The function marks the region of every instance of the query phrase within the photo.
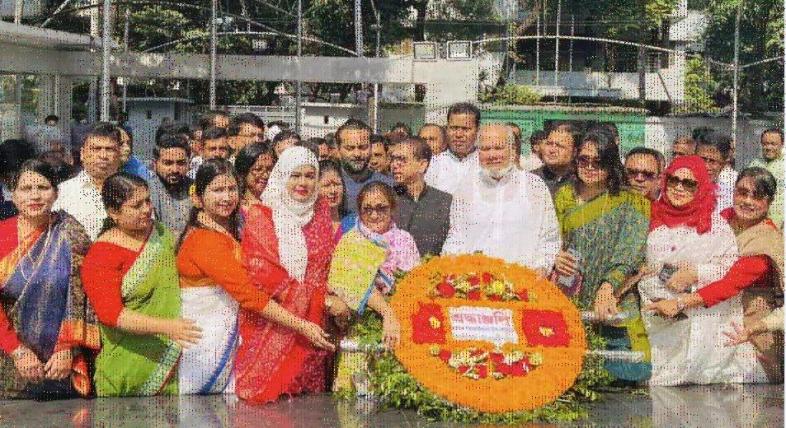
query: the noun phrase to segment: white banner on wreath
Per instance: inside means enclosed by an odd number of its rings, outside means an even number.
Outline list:
[[[508,309],[463,306],[459,307],[450,307],[449,311],[452,335],[455,340],[470,340],[487,341],[500,345],[504,343],[518,344],[518,335],[513,325],[513,312]]]

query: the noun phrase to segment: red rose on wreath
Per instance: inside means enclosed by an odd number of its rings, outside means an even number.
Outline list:
[[[563,347],[567,347],[570,342],[570,335],[568,334],[566,322],[560,312],[544,310],[524,310],[522,318],[523,331],[530,346]]]
[[[481,291],[477,289],[475,290],[473,290],[468,293],[467,294],[467,298],[470,300],[480,300],[481,298]]]
[[[480,284],[480,278],[478,278],[478,276],[473,274],[467,278],[467,280],[472,286],[476,286]]]
[[[437,285],[436,289],[440,296],[446,298],[450,298],[454,296],[456,292],[455,287],[449,283],[444,281]]]
[[[419,303],[419,310],[411,318],[413,330],[412,341],[417,344],[434,343],[445,344],[445,334],[446,336],[444,315],[440,306],[436,304],[427,304]]]
[[[492,282],[493,278],[493,277],[490,273],[486,272],[485,272],[481,275],[482,283],[485,284],[489,284]]]

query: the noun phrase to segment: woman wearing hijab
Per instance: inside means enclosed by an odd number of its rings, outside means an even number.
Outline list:
[[[652,273],[640,282],[639,289],[644,304],[670,299],[677,299],[679,305],[684,305],[681,293],[697,291],[722,278],[736,260],[738,252],[734,234],[728,223],[714,212],[716,203],[715,187],[701,158],[696,155],[676,158],[666,170],[662,180],[661,196],[653,205],[647,248],[647,271]],[[711,307],[685,309],[682,316],[668,317],[644,312],[643,317],[651,345],[652,373],[650,385],[664,385],[726,383],[740,383],[765,378],[763,371],[756,361],[753,347],[749,343],[736,348],[724,347],[723,329],[732,322],[742,323],[743,312],[740,297],[734,297]]]
[[[768,215],[769,208],[777,193],[776,179],[764,168],[750,167],[740,172],[734,189],[733,206],[721,212],[721,216],[727,221],[736,235],[740,256],[724,277],[693,293],[683,294],[673,299],[663,300],[650,304],[649,309],[663,315],[673,317],[687,308],[698,307],[712,307],[741,294],[744,311],[744,326],[733,325],[736,334],[727,333],[733,344],[742,343],[750,340],[758,352],[758,358],[771,383],[783,382],[783,334],[772,330],[782,329],[783,320],[778,301],[783,289],[783,235]],[[745,340],[740,340],[737,336],[743,336]]]
[[[327,275],[334,243],[328,203],[318,198],[317,188],[319,168],[316,156],[305,147],[292,147],[283,152],[272,172],[267,186],[261,197],[263,205],[250,206],[242,236],[243,261],[254,283],[291,314],[323,327],[323,313],[327,288]],[[283,395],[325,391],[324,361],[327,355],[313,346],[306,338],[294,331],[269,321],[256,312],[241,309],[239,317],[240,342],[235,362],[236,394],[242,399],[260,403],[271,402]]]

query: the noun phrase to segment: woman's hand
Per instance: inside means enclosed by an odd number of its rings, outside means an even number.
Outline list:
[[[387,350],[392,350],[399,344],[401,335],[400,330],[400,325],[395,315],[392,311],[383,317],[383,344]]]
[[[724,345],[727,347],[736,346],[749,341],[752,335],[752,332],[745,328],[739,325],[735,322],[730,322],[733,329],[733,332],[722,332],[729,339]]]
[[[167,325],[164,334],[184,348],[187,348],[197,343],[202,338],[202,330],[193,320],[187,319],[179,318],[177,319],[167,320]]]
[[[670,278],[666,284],[668,288],[676,292],[683,292],[689,288],[692,285],[698,283],[698,274],[695,265],[681,265],[678,269]]]
[[[303,320],[301,325],[298,331],[316,347],[323,350],[334,351],[335,347],[329,340],[330,336],[318,325],[309,321]]]
[[[59,380],[65,379],[71,374],[72,366],[72,352],[69,348],[61,351],[54,353],[47,362],[44,367],[46,379]]]
[[[617,314],[617,299],[615,298],[611,284],[604,282],[598,290],[595,299],[593,309],[598,320],[606,320]]]
[[[21,346],[11,354],[16,368],[21,377],[28,382],[39,382],[44,379],[45,371],[44,366],[32,350],[23,346]]]
[[[347,304],[340,298],[334,295],[327,295],[325,299],[325,306],[329,315],[335,318],[346,318],[351,316],[351,310]]]
[[[666,317],[672,318],[682,312],[682,309],[679,308],[679,304],[677,299],[665,299],[663,300],[656,301],[644,306],[643,310],[652,312],[658,315]]]
[[[569,253],[567,251],[561,250],[557,255],[555,259],[555,269],[558,274],[565,276],[574,276],[577,272],[577,264],[575,258]]]

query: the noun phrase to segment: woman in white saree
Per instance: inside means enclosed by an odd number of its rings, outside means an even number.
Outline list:
[[[640,282],[639,289],[643,304],[674,298],[683,292],[693,292],[721,278],[736,260],[738,253],[734,233],[728,224],[718,215],[713,213],[716,202],[715,188],[701,159],[695,155],[676,158],[664,173],[661,196],[653,205],[647,252],[647,266],[645,270],[652,274]],[[738,296],[710,308],[690,308],[674,318],[667,318],[646,312],[642,314],[649,337],[652,355],[652,370],[651,385],[666,385],[752,382],[766,376],[756,360],[754,349],[749,345],[733,348],[725,347],[724,328],[732,322],[741,323],[743,314],[741,301]]]

